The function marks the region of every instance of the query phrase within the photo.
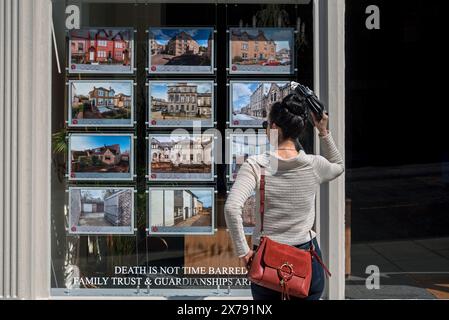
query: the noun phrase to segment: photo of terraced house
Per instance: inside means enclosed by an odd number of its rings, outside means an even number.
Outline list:
[[[132,179],[133,166],[132,165],[132,134],[71,134],[69,137],[70,160],[69,165],[69,179],[76,180],[94,180],[98,179],[121,180],[128,180]]]
[[[70,225],[69,232],[73,234],[129,234],[134,232],[133,223],[133,212],[134,208],[133,191],[131,188],[111,188],[89,187],[82,188],[72,187],[69,190],[70,205],[69,216]]]
[[[205,134],[199,135],[187,135],[183,136],[165,135],[150,135],[149,139],[150,143],[150,152],[149,156],[150,160],[149,176],[150,180],[172,180],[179,181],[188,180],[209,181],[213,180],[213,148],[214,136]]]
[[[273,104],[280,101],[292,92],[289,82],[285,81],[277,82],[255,81],[230,81],[231,99],[230,98],[231,107],[231,120],[230,118],[231,127],[261,127],[264,120],[266,120]]]
[[[230,28],[230,45],[229,51],[231,64],[229,72],[233,73],[252,74],[250,73],[261,74],[267,73],[276,74],[292,74],[294,70],[292,62],[293,61],[294,39],[294,30],[289,28]]]
[[[200,121],[202,127],[211,127],[213,124],[213,93],[214,85],[212,81],[173,82],[155,81],[150,81],[149,85],[150,107],[151,109],[149,113],[150,117],[149,122],[150,126],[173,126],[175,125],[192,126],[195,121]]]
[[[71,80],[69,83],[69,104],[70,108],[69,113],[69,126],[94,126],[98,127],[105,126],[133,126],[133,80],[112,80],[105,82],[84,80]]]
[[[76,29],[70,31],[69,36],[69,73],[133,73],[133,29],[117,29],[103,28],[101,29]]]
[[[162,234],[166,233],[173,234],[209,234],[213,233],[213,215],[214,192],[213,188],[149,188],[149,232],[155,234]]]
[[[149,56],[149,72],[152,73],[213,73],[213,28],[149,28],[149,45],[151,53]]]

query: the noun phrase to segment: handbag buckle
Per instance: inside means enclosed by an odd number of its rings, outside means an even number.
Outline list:
[[[287,262],[285,262],[278,270],[278,275],[281,280],[282,285],[285,282],[289,281],[293,276],[294,271],[293,268],[293,264],[291,264]]]

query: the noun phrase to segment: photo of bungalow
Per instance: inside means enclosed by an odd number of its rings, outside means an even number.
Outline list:
[[[87,188],[69,188],[70,200],[70,233],[129,233],[133,233],[133,190],[129,188],[114,189],[110,188]]]
[[[151,109],[150,120],[192,120],[208,120],[212,121],[212,105],[213,97],[212,93],[213,87],[213,82],[150,82]]]
[[[132,57],[133,59],[132,46],[133,30],[129,29],[80,29],[78,30],[71,30],[69,35],[70,39],[70,66],[69,71],[77,73],[81,73],[85,71],[124,72],[128,73],[132,72]]]
[[[257,127],[262,125],[270,111],[273,104],[280,101],[291,93],[292,93],[289,82],[266,82],[262,81],[244,82],[239,82],[231,81],[230,85],[231,89],[231,104],[232,102],[231,123],[233,126],[252,127]]]
[[[150,72],[168,72],[173,71],[208,72],[212,72],[213,54],[213,28],[197,28],[193,29],[173,28],[149,28],[150,40]]]
[[[208,233],[212,232],[213,220],[213,208],[214,190],[210,188],[150,188],[149,193],[149,209],[150,233],[181,233],[204,232]]]
[[[162,174],[167,173],[172,174],[176,177],[183,178],[182,174],[212,174],[212,156],[213,136],[209,135],[193,136],[150,135],[151,149],[150,147],[151,170],[151,174]]]
[[[98,126],[105,125],[132,125],[133,99],[133,82],[128,80],[120,81],[103,82],[91,81],[73,81],[69,81],[70,101],[71,112],[69,124],[74,125],[88,125],[90,124]]]
[[[253,72],[260,73],[266,72],[273,73],[292,73],[292,55],[294,35],[293,29],[279,28],[231,28],[230,45],[230,58],[231,64],[230,73],[249,73]]]
[[[118,135],[96,134],[71,134],[69,139],[70,151],[70,173],[72,177],[83,178],[100,178],[115,177],[120,178],[130,176],[131,150],[132,136],[128,134]]]
[[[270,145],[268,140],[265,134],[230,134],[230,150],[229,154],[230,158],[229,163],[229,175],[230,181],[234,181],[242,164],[251,156],[262,154],[269,151]]]

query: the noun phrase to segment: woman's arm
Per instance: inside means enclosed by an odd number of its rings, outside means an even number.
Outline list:
[[[257,177],[251,165],[246,161],[240,168],[233,186],[228,196],[224,209],[225,216],[227,227],[229,230],[236,254],[241,258],[247,256],[251,250],[249,247],[245,237],[242,217],[244,204],[255,189],[257,184]]]
[[[342,157],[331,135],[328,131],[328,122],[329,118],[327,114],[323,114],[322,118],[319,122],[316,118],[312,112],[314,124],[316,128],[319,132],[320,142],[320,147],[322,156],[314,156],[313,166],[319,178],[321,183],[330,181],[336,178],[342,174],[345,170],[344,166],[344,162]]]

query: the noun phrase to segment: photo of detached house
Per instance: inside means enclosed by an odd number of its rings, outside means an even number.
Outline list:
[[[87,29],[71,30],[69,34],[69,73],[133,73],[133,35],[134,33],[132,29],[117,29],[103,28],[101,29]]]
[[[149,234],[209,234],[213,233],[214,217],[214,188],[149,188]]]
[[[230,139],[229,166],[229,179],[233,182],[237,176],[238,171],[241,166],[250,156],[262,154],[270,150],[270,145],[268,140],[265,134],[231,134]]]
[[[212,81],[171,82],[157,81],[150,81],[149,85],[150,97],[150,114],[149,125],[155,127],[162,126],[193,126],[193,121],[200,121],[202,127],[211,127],[213,124],[213,104],[214,100],[213,95],[214,85]]]
[[[187,29],[181,28],[149,28],[149,45],[150,51],[149,60],[149,73],[213,73],[213,28],[191,28]]]
[[[117,180],[129,180],[133,179],[132,134],[117,135],[113,134],[71,134],[69,137],[70,160],[69,165],[69,179],[76,180],[94,180],[98,179]]]
[[[260,74],[268,73],[277,74],[292,74],[294,70],[293,63],[294,37],[294,30],[289,28],[230,28],[230,47],[229,51],[231,64],[229,73],[236,73],[249,74],[253,73]]]
[[[133,81],[129,80],[94,81],[71,80],[69,83],[69,126],[133,126]]]
[[[230,81],[230,86],[231,98],[230,97],[231,108],[230,113],[231,117],[230,121],[231,127],[262,127],[262,124],[266,119],[271,109],[272,104],[280,101],[292,92],[289,82],[285,81],[277,82],[253,81]]]
[[[151,162],[149,169],[149,176],[150,180],[171,180],[179,181],[188,180],[209,181],[213,180],[213,147],[214,137],[211,135],[204,134],[191,136],[187,135],[182,136],[166,135],[150,135],[149,139],[150,143],[149,158]]]
[[[73,187],[69,188],[70,206],[69,217],[70,225],[69,232],[73,234],[129,234],[134,232],[133,223],[134,202],[133,197],[133,190],[130,188],[98,188],[94,187],[78,188]]]

